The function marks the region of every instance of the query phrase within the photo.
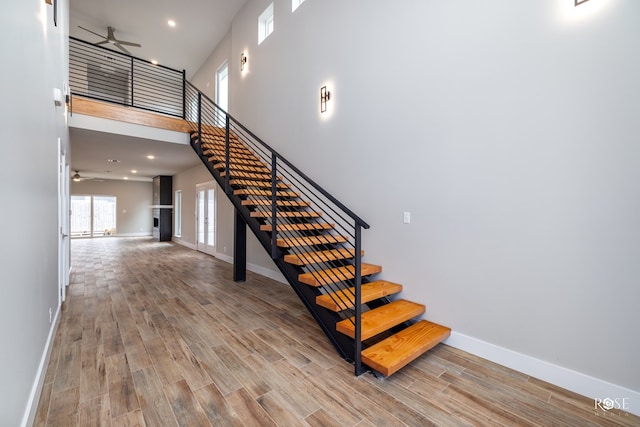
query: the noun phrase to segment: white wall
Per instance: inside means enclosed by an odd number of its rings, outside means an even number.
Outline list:
[[[145,182],[114,180],[89,180],[77,182],[71,181],[71,195],[89,195],[112,196],[117,197],[116,227],[118,236],[137,236],[152,235],[153,225],[152,205],[153,187],[152,182]]]
[[[182,190],[182,233],[179,238],[173,237],[174,241],[195,250],[196,244],[196,185],[209,182],[216,182],[204,165],[200,165],[179,173],[173,176],[174,203],[175,205],[175,190]],[[220,187],[216,185],[216,257],[229,262],[233,262],[234,238],[234,208]],[[247,234],[247,269],[284,282],[284,278],[277,270],[273,262],[250,230]]]
[[[427,318],[450,326],[457,333],[632,390],[640,391],[640,345],[635,328],[639,325],[640,229],[637,218],[640,207],[639,133],[640,2],[628,0],[593,0],[575,8],[572,0],[453,2],[418,0],[393,5],[381,0],[308,0],[292,15],[290,0],[275,0],[275,32],[257,46],[257,18],[270,1],[250,0],[232,22],[230,58],[230,112],[371,224],[364,234],[365,261],[384,265],[383,278],[405,284],[403,297],[427,304]],[[326,84],[331,91],[330,114],[319,114],[319,89]],[[238,63],[241,51],[248,53],[248,72],[241,76]],[[402,224],[402,211],[411,211],[412,224]]]
[[[61,138],[62,148],[68,151],[68,132],[65,122],[65,109],[54,105],[53,88],[62,89],[67,76],[68,52],[67,46],[68,24],[68,1],[58,0],[58,27],[53,26],[53,8],[41,0],[24,0],[17,2],[4,2],[0,16],[0,30],[2,63],[3,101],[0,105],[0,116],[2,120],[2,159],[0,191],[3,200],[0,212],[0,234],[4,242],[0,247],[0,268],[3,295],[0,304],[0,341],[3,347],[0,368],[0,425],[9,426],[24,425],[39,394],[38,386],[49,336],[54,328],[49,319],[49,308],[56,315],[58,308],[58,206],[57,191],[59,150],[57,139]]]

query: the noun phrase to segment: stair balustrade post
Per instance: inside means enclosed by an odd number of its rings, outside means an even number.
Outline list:
[[[182,116],[183,120],[186,119],[186,72],[183,68],[182,73]]]
[[[230,122],[229,115],[225,113],[225,168],[226,172],[225,177],[225,190],[226,194],[231,194],[230,179]]]
[[[361,226],[356,220],[355,227],[355,281],[354,285],[355,289],[354,303],[355,307],[355,318],[354,351],[355,375],[358,376],[364,373],[361,358],[362,345],[361,338],[361,317],[362,313],[361,300],[361,287],[362,283],[361,270]]]
[[[277,170],[277,158],[276,154],[272,152],[271,161],[271,222],[272,226],[271,239],[271,255],[272,259],[277,258]]]
[[[130,86],[131,93],[130,100],[132,108],[134,105],[134,60],[132,56],[130,61],[131,65],[131,88]]]
[[[198,141],[201,145],[202,141],[202,116],[201,112],[202,102],[202,93],[198,92],[197,102],[198,102],[197,107],[197,111],[198,133]]]

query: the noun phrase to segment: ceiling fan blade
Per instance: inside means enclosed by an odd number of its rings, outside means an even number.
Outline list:
[[[100,42],[95,43],[95,45],[97,45],[108,44],[109,42],[110,41],[106,39]]]
[[[117,43],[113,44],[125,53],[131,56],[131,53],[123,46],[118,42],[115,42]]]
[[[108,32],[107,39],[114,40],[115,40],[114,31],[116,30],[113,27],[109,26],[108,28]]]
[[[137,47],[141,47],[141,44],[137,43],[130,42],[126,41],[117,41],[117,43],[121,45]]]
[[[102,38],[105,38],[105,36],[101,34],[99,34],[93,31],[81,26],[77,26],[80,28],[86,31],[98,36]]]

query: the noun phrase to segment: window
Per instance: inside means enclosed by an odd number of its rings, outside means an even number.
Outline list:
[[[305,0],[292,0],[292,12],[296,10]]]
[[[273,3],[271,3],[259,17],[258,20],[258,44],[261,44],[263,40],[267,38],[274,30],[274,20]]]
[[[228,112],[228,63],[225,61],[218,69],[216,73],[216,103],[223,111]],[[224,127],[226,122],[226,116],[220,112],[216,111],[216,121],[218,126]]]
[[[174,232],[175,237],[181,237],[181,195],[182,191],[180,190],[175,191],[174,204],[174,208],[175,226],[174,225],[175,234]]]
[[[116,197],[110,196],[101,196],[71,195],[71,228],[70,226],[71,237],[94,237],[116,235]]]

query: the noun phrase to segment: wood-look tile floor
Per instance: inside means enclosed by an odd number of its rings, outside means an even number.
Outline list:
[[[390,378],[380,380],[369,374],[354,378],[352,366],[340,358],[290,287],[249,272],[246,283],[233,283],[230,264],[170,243],[161,243],[146,239],[107,238],[72,241],[72,282],[68,290],[38,406],[35,425],[42,426],[372,426],[480,425],[485,426],[592,426],[601,425],[640,426],[640,418],[622,413],[604,415],[596,411],[591,400],[442,344]]]

